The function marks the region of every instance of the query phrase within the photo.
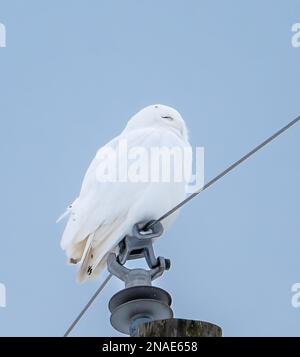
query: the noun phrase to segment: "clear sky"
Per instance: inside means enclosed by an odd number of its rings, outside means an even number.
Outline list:
[[[299,114],[300,49],[291,46],[292,25],[300,21],[300,4],[298,0],[280,1],[126,0],[76,1],[0,0],[0,22],[5,25],[7,33],[6,48],[0,48],[0,134],[1,186],[0,281],[7,286],[7,308],[0,308],[0,335],[27,336],[61,336],[101,281],[80,285],[75,282],[76,269],[65,264],[65,257],[59,246],[63,225],[56,225],[55,220],[78,193],[83,175],[96,150],[122,130],[129,117],[144,106],[155,103],[167,104],[179,110],[188,124],[192,145],[205,146],[205,176],[207,181],[265,138]],[[177,222],[156,246],[157,253],[171,258],[173,266],[157,284],[172,293],[175,317],[205,320],[219,324],[226,336],[300,335],[300,308],[292,307],[292,284],[300,282],[299,159],[300,124],[193,201],[183,209]],[[119,336],[109,324],[108,300],[122,285],[113,280],[74,331],[73,336]]]

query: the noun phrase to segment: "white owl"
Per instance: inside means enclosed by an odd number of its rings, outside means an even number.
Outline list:
[[[69,218],[61,242],[61,247],[66,252],[69,262],[73,264],[80,264],[78,276],[78,281],[83,282],[92,277],[98,276],[106,266],[107,255],[111,251],[116,251],[118,244],[126,234],[130,234],[134,223],[149,221],[158,218],[185,198],[186,179],[174,180],[176,160],[169,160],[170,168],[166,167],[166,163],[155,167],[170,171],[170,180],[166,180],[166,176],[158,175],[156,171],[153,179],[150,172],[157,162],[153,162],[153,152],[158,149],[173,148],[190,150],[186,125],[180,114],[173,108],[159,104],[146,107],[131,118],[122,133],[99,150],[90,165],[85,175],[80,193],[61,218],[68,214]],[[173,214],[162,222],[165,230],[169,227],[177,214]],[[120,158],[124,153],[125,143],[127,151],[127,162]]]

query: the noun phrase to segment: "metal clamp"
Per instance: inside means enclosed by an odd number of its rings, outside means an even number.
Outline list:
[[[163,225],[159,222],[152,226],[151,230],[143,231],[140,229],[145,226],[145,222],[133,225],[133,235],[128,235],[119,243],[119,253],[118,258],[115,253],[109,253],[107,261],[109,273],[110,272],[124,282],[126,287],[141,285],[147,285],[151,286],[151,282],[161,276],[165,270],[169,270],[171,265],[170,260],[163,257],[156,258],[153,248],[153,239],[160,237],[163,232]],[[145,258],[150,270],[140,269],[129,269],[124,266],[127,260]]]
[[[151,321],[163,318],[171,318],[173,314],[171,307],[171,297],[167,292],[162,289],[152,286],[152,281],[162,275],[164,271],[170,269],[170,260],[162,257],[156,258],[153,249],[153,240],[162,235],[163,231],[163,227],[160,222],[155,223],[149,230],[143,231],[146,223],[142,222],[134,225],[132,235],[128,235],[123,239],[119,245],[119,253],[117,257],[115,253],[109,253],[107,261],[108,269],[110,273],[117,277],[125,283],[125,288],[114,295],[109,302],[109,308],[111,312],[111,324],[117,330],[123,333],[133,335],[140,323],[147,321]],[[123,265],[129,260],[145,258],[148,265],[149,269],[129,269]]]

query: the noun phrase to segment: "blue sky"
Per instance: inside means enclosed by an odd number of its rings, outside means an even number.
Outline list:
[[[96,150],[123,129],[129,117],[144,106],[155,103],[171,105],[180,111],[189,126],[192,145],[205,146],[205,176],[207,181],[265,138],[299,114],[300,49],[291,46],[292,25],[300,21],[300,1],[253,1],[147,0],[33,1],[0,0],[0,22],[5,25],[7,33],[7,48],[0,48],[0,102],[1,218],[0,281],[7,286],[7,308],[0,308],[0,336],[60,336],[99,285],[100,281],[78,286],[75,280],[75,270],[65,264],[65,257],[59,246],[63,225],[56,225],[55,220],[65,207],[78,193],[83,175]],[[299,124],[185,207],[175,225],[156,245],[157,254],[170,257],[174,266],[157,283],[172,294],[175,317],[212,321],[221,326],[225,336],[257,336],[300,335],[300,309],[292,307],[292,284],[300,282],[299,197],[299,148],[300,128]],[[73,336],[119,336],[109,324],[108,300],[122,285],[115,279],[106,289],[74,331]]]

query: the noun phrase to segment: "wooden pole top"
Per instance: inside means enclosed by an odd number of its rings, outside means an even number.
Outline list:
[[[144,323],[137,328],[135,336],[138,337],[222,337],[222,329],[218,326],[209,322],[201,321],[170,318],[171,319],[160,320],[149,322]]]

